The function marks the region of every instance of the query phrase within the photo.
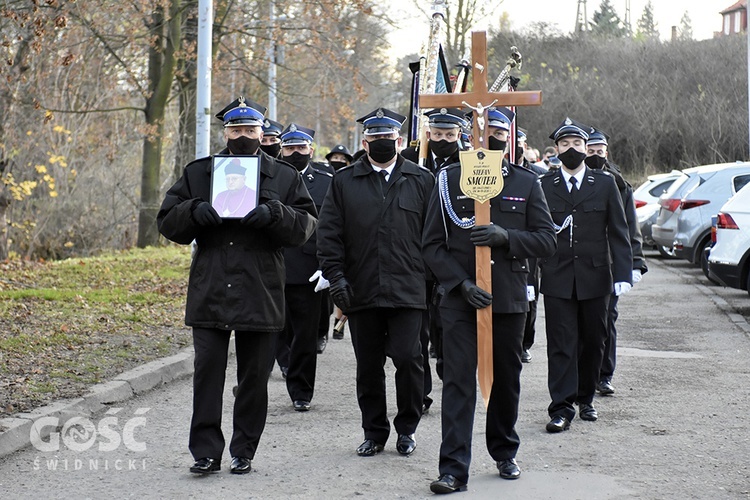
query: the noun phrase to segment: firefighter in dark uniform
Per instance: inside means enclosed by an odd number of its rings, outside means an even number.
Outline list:
[[[537,176],[526,169],[513,167],[505,163],[503,169],[504,188],[500,194],[490,201],[492,225],[474,226],[474,201],[465,196],[460,187],[460,164],[454,164],[439,172],[436,186],[431,197],[423,238],[423,254],[426,262],[446,291],[439,307],[443,327],[443,355],[442,440],[439,465],[440,478],[430,485],[434,493],[449,493],[465,489],[469,476],[474,414],[476,399],[477,339],[476,309],[492,305],[493,339],[493,382],[486,418],[487,447],[503,479],[516,479],[521,473],[514,459],[520,442],[515,429],[519,405],[522,342],[526,314],[528,310],[527,289],[528,258],[551,256],[555,250],[556,237],[545,199]],[[477,286],[475,276],[476,246],[492,246],[492,281],[496,284],[491,295]],[[490,133],[488,142],[492,150],[505,150],[510,119],[495,110],[488,117],[488,125],[506,133]]]
[[[331,327],[330,317],[334,312],[334,305],[327,289],[320,290],[322,295],[321,311],[321,315],[318,328],[318,345],[317,350],[318,354],[322,354],[326,348],[329,336],[329,330]],[[336,144],[325,157],[327,161],[327,167],[332,169],[335,172],[353,162],[353,157],[347,147],[341,144]],[[339,329],[333,329],[333,338],[339,340],[343,339],[343,326]],[[342,316],[340,309],[336,308],[335,314],[334,325],[340,321]]]
[[[435,175],[440,168],[458,161],[461,142],[461,131],[466,125],[465,113],[457,108],[441,108],[427,111],[425,115],[429,117],[427,136],[428,144],[424,167]],[[400,152],[403,157],[418,164],[419,152],[419,146],[411,146]]]
[[[428,129],[426,135],[428,142],[425,167],[435,175],[443,167],[459,161],[459,153],[462,148],[462,132],[468,125],[465,112],[457,108],[437,108],[424,113],[428,118]],[[424,362],[425,378],[425,393],[423,403],[423,413],[428,412],[433,401],[429,395],[432,390],[432,379],[430,365],[430,342],[436,358],[436,370],[438,377],[442,377],[443,364],[442,349],[442,327],[440,321],[438,305],[443,293],[442,288],[428,271],[428,279],[426,284],[428,307],[424,314],[421,335]],[[409,147],[402,152],[403,157],[418,162],[418,147]]]
[[[382,451],[390,435],[390,425],[387,414],[384,364],[387,356],[391,358],[395,367],[397,413],[393,423],[398,436],[395,449],[402,455],[410,455],[416,447],[414,434],[421,418],[423,393],[423,364],[420,339],[422,312],[426,308],[425,269],[421,254],[422,228],[434,179],[430,172],[403,158],[397,152],[401,142],[399,131],[406,117],[384,108],[379,108],[358,120],[364,127],[362,144],[367,153],[350,165],[341,169],[335,174],[321,211],[321,222],[318,232],[318,255],[324,276],[330,281],[330,292],[335,304],[348,316],[357,365],[356,384],[365,440],[357,450],[358,456],[372,456]]]
[[[336,144],[325,157],[330,167],[337,171],[353,162],[353,157],[346,146],[341,144]]]
[[[222,401],[230,334],[235,331],[238,391],[234,402],[233,433],[229,448],[232,458],[230,472],[240,474],[249,472],[265,424],[268,404],[268,367],[272,360],[276,337],[284,326],[284,271],[283,248],[301,246],[312,234],[316,226],[316,208],[300,176],[292,167],[271,157],[259,150],[265,108],[241,97],[216,115],[223,121],[227,147],[221,154],[259,156],[258,206],[242,219],[222,219],[210,204],[212,161],[210,157],[194,161],[186,166],[181,177],[168,191],[157,217],[159,231],[169,240],[186,245],[196,240],[197,248],[190,271],[186,309],[186,324],[192,327],[195,352],[193,409],[189,447],[196,463],[189,469],[197,474],[219,471],[225,442],[221,427]]]
[[[284,128],[282,124],[276,121],[266,118],[263,123],[262,130],[263,128],[263,136],[260,147],[263,152],[274,158],[278,158],[281,150],[280,140],[279,136]]]
[[[285,249],[286,281],[285,294],[287,318],[286,325],[287,337],[290,341],[290,351],[286,385],[295,411],[308,411],[313,397],[317,363],[317,335],[321,306],[322,294],[315,291],[316,283],[309,281],[319,268],[316,253],[316,235],[315,234],[301,247]],[[291,122],[281,134],[281,159],[293,165],[299,172],[318,210],[321,207],[333,175],[316,168],[317,163],[312,162],[314,131]]]
[[[618,166],[609,160],[608,142],[609,136],[600,130],[592,128],[589,132],[589,138],[587,142],[587,156],[585,160],[586,165],[592,169],[600,169],[611,174],[615,179],[625,212],[633,257],[632,276],[633,285],[637,284],[648,270],[642,248],[642,238],[636,212],[632,186],[623,178]],[[611,382],[616,364],[616,321],[619,315],[617,307],[619,297],[613,293],[610,297],[608,312],[608,332],[602,364],[597,385],[597,392],[603,395],[609,395],[615,392]]]
[[[597,421],[598,413],[592,404],[607,335],[607,309],[611,292],[621,296],[632,287],[632,257],[627,222],[614,178],[604,171],[588,169],[584,163],[589,127],[567,118],[549,137],[556,142],[562,167],[543,176],[541,182],[558,235],[556,253],[552,257],[541,259],[541,292],[544,296],[548,357],[548,386],[551,398],[548,412],[551,419],[545,428],[552,433],[566,431],[575,415],[574,404],[578,404],[581,420]]]

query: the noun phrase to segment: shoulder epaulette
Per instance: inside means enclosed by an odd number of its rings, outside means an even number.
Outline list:
[[[326,176],[331,177],[333,177],[333,174],[328,171],[324,170],[322,170],[313,166],[312,169],[315,173]]]

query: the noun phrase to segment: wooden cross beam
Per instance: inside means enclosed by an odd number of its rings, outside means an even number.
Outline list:
[[[485,117],[484,110],[489,107],[512,106],[538,106],[542,104],[542,96],[540,91],[526,91],[493,93],[488,91],[487,72],[487,45],[485,32],[472,32],[472,71],[473,83],[472,92],[420,95],[419,99],[420,107],[427,108],[457,107],[475,109],[472,144],[475,149],[484,149],[487,142],[487,128],[484,124]],[[477,328],[478,372],[480,388],[486,408],[488,404],[493,380],[492,336],[492,310],[489,306],[477,311]],[[488,292],[492,294],[491,248],[479,245],[476,249],[476,284]],[[481,202],[475,199],[475,222],[477,226],[490,224],[490,201]]]

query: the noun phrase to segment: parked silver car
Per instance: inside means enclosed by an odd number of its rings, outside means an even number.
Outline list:
[[[662,256],[667,257],[672,256],[671,251],[671,245],[668,247],[657,245],[653,239],[652,234],[652,226],[656,222],[660,207],[658,203],[660,196],[665,193],[675,180],[682,175],[680,171],[674,170],[668,173],[650,175],[647,180],[634,190],[633,195],[638,223],[641,230],[643,245],[647,247],[656,247]]]
[[[701,166],[683,170],[683,175],[676,179],[667,192],[661,196],[659,201],[661,208],[656,222],[652,227],[652,236],[657,245],[671,246],[675,255],[688,260],[698,265],[705,264],[704,248],[710,244],[711,230],[711,217],[715,215],[723,204],[739,189],[750,181],[750,162],[736,162]]]

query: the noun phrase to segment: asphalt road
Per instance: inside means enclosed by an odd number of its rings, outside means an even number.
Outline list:
[[[575,420],[569,431],[556,435],[546,434],[548,396],[543,311],[542,307],[532,362],[524,367],[518,429],[522,442],[517,459],[524,473],[516,482],[500,479],[483,443],[485,413],[479,401],[474,431],[473,460],[468,492],[455,494],[454,498],[557,499],[623,499],[750,498],[750,333],[743,318],[750,301],[746,292],[710,286],[699,270],[679,261],[663,262],[651,255],[649,273],[620,303],[618,368],[613,382],[617,393],[594,400],[601,418],[594,423]],[[224,455],[221,472],[203,478],[187,472],[192,462],[187,446],[191,401],[191,379],[182,379],[108,409],[110,413],[85,416],[97,429],[91,440],[63,428],[59,446],[41,444],[0,459],[0,498],[332,498],[430,498],[429,482],[436,478],[440,433],[440,381],[434,385],[435,403],[417,431],[417,450],[410,458],[397,455],[393,438],[381,454],[372,458],[358,458],[354,451],[363,439],[355,396],[353,353],[348,332],[344,340],[331,342],[319,361],[318,382],[311,412],[294,413],[278,369],[271,375],[268,422],[251,473],[243,477],[228,474],[229,457]],[[224,432],[231,427],[231,381],[225,394]],[[395,410],[392,376],[388,386],[391,418]],[[233,364],[227,377],[230,382],[235,374]]]

